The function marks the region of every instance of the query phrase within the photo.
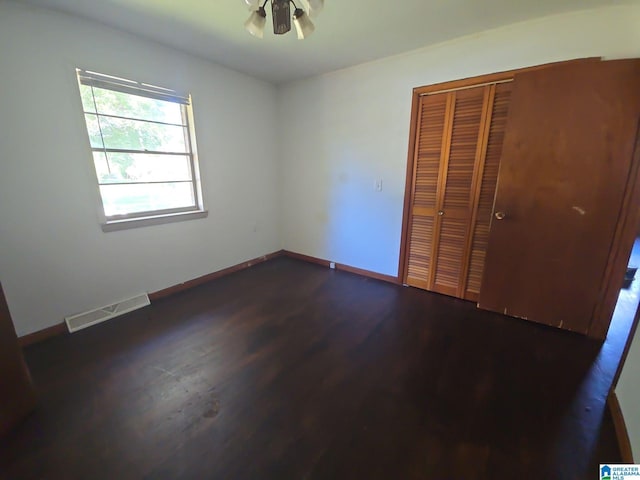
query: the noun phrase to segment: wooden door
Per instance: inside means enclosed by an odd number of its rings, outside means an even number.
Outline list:
[[[478,178],[480,174],[480,161],[483,154],[483,137],[491,88],[486,86],[453,91],[448,94],[451,106],[449,118],[450,124],[440,175],[440,193],[433,246],[435,262],[432,271],[431,289],[437,292],[459,297],[463,296],[464,288],[462,280],[468,259],[468,247],[470,235],[470,225],[474,208]]]
[[[0,437],[4,435],[35,407],[36,399],[30,376],[22,355],[1,285],[0,286],[0,393]]]
[[[483,266],[497,176],[502,138],[511,88],[509,82],[458,89],[448,92],[425,95],[419,99],[411,197],[406,276],[404,280],[407,284],[449,295],[477,300]]]
[[[472,232],[470,239],[467,267],[464,277],[464,298],[478,302],[491,223],[493,215],[493,207],[502,150],[512,89],[512,82],[498,83],[491,88],[489,101],[490,109],[487,113],[487,125],[489,129],[484,146],[484,155],[479,158],[479,171],[480,185],[475,191],[474,212],[471,224]]]
[[[420,97],[417,118],[415,155],[411,197],[411,210],[408,240],[409,248],[407,271],[405,282],[410,285],[425,289],[432,289],[432,274],[433,244],[437,215],[441,194],[439,190],[441,165],[447,154],[448,140],[451,127],[451,97],[447,94],[434,94]]]
[[[600,292],[628,180],[640,115],[640,62],[636,60],[576,63],[519,74],[515,77],[502,155],[494,213],[505,218],[492,223],[479,302],[479,307],[587,334]]]

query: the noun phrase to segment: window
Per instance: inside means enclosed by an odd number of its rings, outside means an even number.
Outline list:
[[[190,98],[164,88],[78,69],[81,98],[106,222],[103,226],[104,230],[124,228],[146,223],[135,221],[144,219],[147,223],[159,223],[190,214],[204,214],[199,183]]]

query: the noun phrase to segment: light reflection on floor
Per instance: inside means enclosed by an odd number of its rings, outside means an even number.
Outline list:
[[[618,342],[622,337],[625,344],[640,300],[640,270],[628,289],[621,289],[619,295],[607,339],[607,343],[615,337]],[[640,238],[636,238],[629,261],[629,266],[640,267]]]

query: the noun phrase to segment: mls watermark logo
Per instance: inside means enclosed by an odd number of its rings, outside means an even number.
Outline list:
[[[621,465],[620,464],[614,465],[600,464],[600,480],[640,480],[640,465],[633,465],[629,464]]]

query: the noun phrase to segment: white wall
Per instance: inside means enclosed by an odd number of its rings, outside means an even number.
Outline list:
[[[16,3],[0,2],[0,275],[18,334],[26,334],[62,321],[64,316],[104,305],[147,291],[152,292],[280,249],[277,191],[277,143],[271,121],[277,111],[275,86],[145,40],[74,17]],[[97,211],[97,188],[75,75],[76,66],[188,91],[192,94],[205,204],[210,213],[206,219],[107,233],[101,232]]]
[[[612,7],[566,14],[520,23],[401,55],[289,84],[278,89],[283,124],[282,151],[282,193],[283,248],[390,275],[397,275],[399,253],[412,87],[566,59],[594,56],[621,57],[640,56],[640,6]],[[373,187],[377,178],[383,179],[383,192],[376,192]]]
[[[625,363],[619,380],[615,390],[621,407],[628,432],[634,459],[636,463],[640,462],[640,356],[640,328],[636,333]]]

